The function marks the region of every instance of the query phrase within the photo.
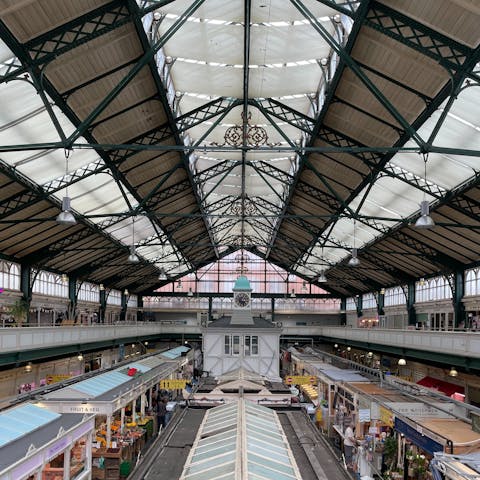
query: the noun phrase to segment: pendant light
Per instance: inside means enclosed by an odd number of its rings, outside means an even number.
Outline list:
[[[458,371],[452,366],[450,370],[448,375],[452,377],[457,377],[458,375]]]
[[[62,210],[56,218],[56,222],[62,225],[75,225],[77,222],[71,211],[71,200],[68,194],[68,182],[66,179],[65,195],[62,200]],[[65,149],[65,166],[66,164],[65,173],[65,180],[68,175],[68,165],[69,151]]]
[[[130,254],[128,257],[128,262],[133,263],[135,264],[140,262],[140,260],[136,253],[135,244],[135,218],[132,218],[132,244],[130,247]]]
[[[189,297],[193,297],[193,292],[191,287],[190,286],[187,296]]]
[[[421,216],[416,220],[415,227],[419,229],[431,229],[436,225],[429,213],[429,203],[426,197],[425,190],[423,199],[420,203],[420,210]],[[423,154],[424,166],[424,180],[427,184],[427,164],[428,154]]]
[[[348,262],[349,267],[350,266],[357,266],[360,264],[360,260],[359,260],[357,255],[356,240],[356,221],[354,218],[353,238],[353,247],[351,251],[351,257]]]
[[[405,366],[407,363],[405,359],[404,358],[400,358],[398,361],[398,365],[401,366]]]
[[[290,295],[290,298],[296,298],[295,290],[293,288]]]
[[[162,267],[161,266],[158,279],[162,281],[164,281],[168,279],[167,275],[166,274],[165,269]]]

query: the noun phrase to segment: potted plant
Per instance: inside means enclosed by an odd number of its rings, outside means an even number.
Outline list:
[[[26,299],[22,298],[18,298],[14,304],[9,307],[8,312],[15,320],[17,326],[21,326],[27,321],[29,310],[29,304]]]

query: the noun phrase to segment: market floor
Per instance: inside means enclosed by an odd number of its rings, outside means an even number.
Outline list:
[[[295,411],[282,413],[278,416],[287,437],[301,475],[303,480],[348,480],[353,478],[345,469],[342,463],[329,445],[309,418],[301,411]]]
[[[181,476],[185,462],[196,437],[197,433],[206,411],[202,409],[188,409],[185,416],[172,433],[167,445],[163,446],[156,455],[156,459],[144,477],[145,480],[176,480]]]

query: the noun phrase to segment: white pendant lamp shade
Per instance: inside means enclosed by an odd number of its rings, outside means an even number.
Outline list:
[[[327,281],[327,279],[324,272],[322,271],[321,271],[318,277],[317,281],[320,283],[326,283]]]
[[[130,248],[130,254],[128,258],[128,261],[131,263],[139,263],[139,257],[137,256],[135,247],[132,245]]]
[[[421,229],[430,229],[434,227],[435,223],[429,213],[429,204],[427,200],[423,200],[420,204],[421,216],[417,220],[414,227]]]
[[[406,361],[404,358],[400,358],[398,361],[398,365],[401,366],[405,366],[407,362]]]
[[[452,366],[449,372],[449,376],[453,377],[457,377],[458,375],[458,371],[453,367]]]
[[[74,225],[77,223],[75,218],[71,212],[70,199],[68,196],[64,196],[62,200],[62,212],[58,215],[56,219],[57,223],[64,225]]]
[[[352,248],[350,261],[349,259],[348,264],[348,265],[353,266],[357,266],[360,264],[360,260],[358,259],[357,252],[357,248]]]
[[[167,276],[165,271],[163,267],[159,269],[161,270],[160,271],[158,279],[162,281],[163,281],[167,280]]]

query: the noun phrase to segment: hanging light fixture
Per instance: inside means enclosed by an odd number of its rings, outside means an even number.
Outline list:
[[[68,277],[65,273],[61,275],[61,279],[62,283],[67,283],[68,281]]]
[[[62,210],[56,218],[56,222],[62,225],[75,225],[77,222],[71,211],[71,200],[68,194],[68,181],[66,180],[67,183],[65,189],[65,195],[62,199]],[[65,180],[68,175],[68,165],[69,151],[65,149],[65,166],[66,164],[65,173]]]
[[[353,240],[353,247],[351,253],[351,257],[348,262],[349,267],[350,266],[357,266],[360,264],[360,260],[358,258],[358,252],[356,246],[356,220],[354,219]]]
[[[177,290],[182,290],[183,286],[182,284],[182,280],[180,278],[177,283]]]
[[[398,361],[398,366],[405,366],[407,363],[405,359],[404,358],[400,358]]]
[[[167,275],[166,274],[165,269],[162,267],[161,266],[158,279],[162,281],[164,281],[168,279]]]
[[[136,253],[135,244],[135,218],[132,218],[132,244],[130,247],[130,254],[128,257],[128,261],[131,263],[139,263],[140,260]]]
[[[79,353],[77,357],[78,361],[83,361],[84,357],[83,357],[82,353]]]
[[[327,281],[327,279],[323,270],[321,271],[320,272],[317,281],[317,282],[322,283],[326,283]]]
[[[431,229],[436,225],[429,213],[429,204],[424,191],[423,199],[420,203],[420,216],[415,223],[415,227],[421,229]],[[428,154],[423,154],[424,166],[424,180],[427,184],[427,164]]]
[[[25,365],[25,369],[24,369],[26,373],[28,373],[32,371],[32,364],[33,363],[29,362]]]
[[[457,377],[458,375],[458,371],[452,366],[450,370],[448,375],[452,377]]]
[[[193,293],[192,288],[189,288],[189,290],[187,296],[189,297],[193,297]]]
[[[290,298],[296,298],[295,290],[293,288],[291,291]]]
[[[104,285],[102,282],[99,286],[99,290],[102,291],[106,290],[105,289]]]
[[[129,293],[128,289],[125,289],[124,291],[124,295],[127,296],[129,295]]]

